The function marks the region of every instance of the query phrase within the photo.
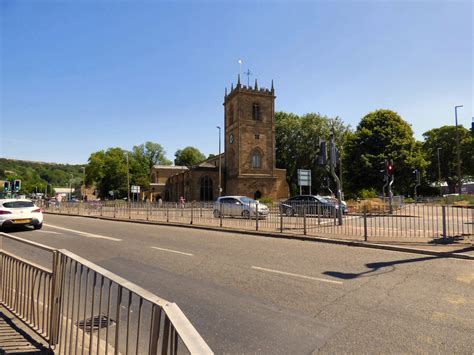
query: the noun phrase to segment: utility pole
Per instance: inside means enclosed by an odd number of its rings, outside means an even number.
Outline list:
[[[421,184],[421,180],[420,171],[417,169],[416,168],[413,172],[415,175],[416,182],[414,190],[415,203],[416,202],[418,198],[417,193],[417,189]]]
[[[130,206],[130,186],[129,169],[129,161],[128,152],[125,152],[126,156],[127,174],[127,201]]]
[[[457,166],[458,184],[459,194],[461,194],[462,184],[461,170],[460,151],[460,141],[458,125],[457,110],[458,108],[462,108],[464,106],[462,105],[458,105],[456,106],[455,107],[455,116],[456,136],[457,156]]]
[[[215,126],[218,128],[219,140],[219,179],[218,192],[218,196],[221,197],[222,189],[222,164],[221,159],[222,161],[221,154],[221,127],[219,126]]]

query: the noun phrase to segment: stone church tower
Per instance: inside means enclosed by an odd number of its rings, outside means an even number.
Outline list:
[[[286,180],[286,169],[276,169],[275,146],[275,92],[272,81],[271,89],[259,88],[256,79],[254,87],[248,87],[241,84],[239,75],[236,87],[232,87],[230,93],[226,92],[224,101],[225,123],[225,195],[244,195],[255,198],[270,197],[274,200],[285,198],[290,194]]]

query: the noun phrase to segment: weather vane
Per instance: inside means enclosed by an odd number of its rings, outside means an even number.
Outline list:
[[[252,74],[252,73],[248,68],[247,72],[243,73],[246,75],[247,75],[247,84],[248,88],[250,86],[249,81],[250,83],[249,79]]]

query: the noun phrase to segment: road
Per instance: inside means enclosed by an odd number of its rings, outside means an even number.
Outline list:
[[[474,353],[474,265],[471,261],[293,240],[269,238],[230,233],[163,226],[157,226],[54,215],[45,215],[45,227],[39,231],[13,231],[12,234],[58,248],[65,248],[102,266],[171,301],[176,302],[216,353],[239,353],[294,354],[350,352],[361,353],[441,352]]]

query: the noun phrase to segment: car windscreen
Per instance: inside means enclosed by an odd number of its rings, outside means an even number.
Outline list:
[[[3,207],[8,208],[23,208],[34,207],[34,203],[30,201],[10,201],[12,202],[7,202],[3,203]]]
[[[246,203],[253,203],[257,202],[253,199],[246,197],[242,197],[240,198],[241,202]]]

